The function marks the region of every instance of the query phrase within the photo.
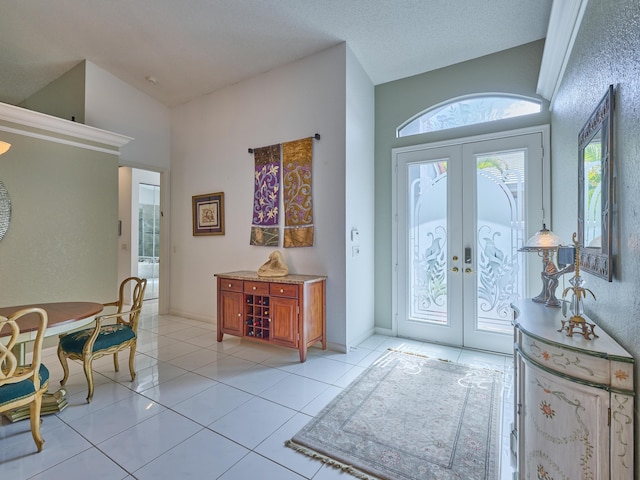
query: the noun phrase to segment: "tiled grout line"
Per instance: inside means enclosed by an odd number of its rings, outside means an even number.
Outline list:
[[[182,342],[193,346],[193,351],[208,351],[215,352],[216,357],[220,354],[221,358],[232,357],[247,361],[242,355],[235,356],[243,353],[243,347],[249,348],[255,344],[247,342],[246,344],[239,344],[237,347],[231,348],[227,351],[222,351],[213,347],[217,344],[214,344],[209,347],[196,345],[189,342],[189,338],[196,338],[196,336],[182,339],[173,338],[172,334],[183,331],[190,328],[200,328],[197,324],[194,325],[192,321],[182,323],[180,317],[170,316],[161,316],[154,313],[148,313],[141,316],[140,331],[145,332],[142,336],[155,336],[156,340],[161,337],[167,338],[169,343],[173,342],[175,343]],[[262,442],[253,448],[245,447],[239,443],[224,435],[216,432],[207,425],[203,425],[174,409],[178,405],[185,400],[183,400],[170,407],[145,395],[143,392],[138,392],[131,386],[131,382],[122,378],[118,379],[113,379],[106,375],[103,375],[99,370],[94,374],[102,376],[106,383],[113,382],[130,390],[133,395],[139,395],[157,403],[167,410],[184,418],[196,423],[200,427],[196,433],[207,430],[223,437],[234,443],[247,449],[248,451],[236,464],[252,452],[274,462],[278,462],[259,453],[255,450],[262,444]],[[307,376],[302,372],[292,371],[281,366],[273,366],[265,363],[279,355],[275,354],[259,361],[253,360],[249,360],[253,365],[261,365],[267,368],[273,368],[301,378],[306,378],[325,384],[327,389],[333,387],[341,390],[345,387],[336,384],[347,372],[330,382],[319,380],[311,376]],[[297,408],[292,408],[262,397],[260,393],[254,394],[245,391],[226,382],[227,379],[218,380],[209,378],[201,375],[204,379],[216,381],[216,385],[221,384],[229,387],[238,389],[252,396],[252,398],[260,398],[284,407],[294,412],[294,416],[298,414],[307,415],[303,411],[313,400],[309,401],[304,405]],[[95,447],[96,449],[131,475],[135,477],[134,472],[129,472],[124,466],[119,464],[96,444],[94,444],[76,430],[68,423],[64,420],[60,419],[62,423],[66,425],[83,438],[91,445],[89,448]],[[159,350],[155,348],[147,352],[137,352],[138,355],[142,355],[154,359],[152,365],[156,365],[164,363],[172,365],[178,358],[191,354],[185,353],[169,360],[161,360],[157,357],[147,354],[152,352],[156,355]],[[393,337],[381,337],[370,343],[377,343],[371,348],[367,348],[360,346],[356,348],[370,352],[368,355],[363,355],[362,360],[374,352],[383,353],[384,349],[378,350],[381,344],[393,339]],[[354,367],[362,368],[366,368],[371,362],[363,364],[359,363],[345,362],[336,358],[330,358],[328,354],[326,360],[330,360],[347,365],[351,371]],[[182,324],[184,328],[174,329],[170,329],[171,331],[163,333],[163,326],[169,322]],[[505,360],[501,369],[507,377],[509,374],[509,365],[507,361],[508,356],[504,356]],[[311,352],[310,358],[323,358],[326,354],[319,350]],[[508,432],[502,431],[503,440],[500,447],[501,453],[504,447],[504,441],[508,441]],[[504,395],[507,389],[503,389],[502,415],[505,414],[508,403],[504,401]],[[54,348],[50,356],[50,361],[59,362]],[[289,466],[280,463],[278,464],[297,475],[301,475]],[[192,368],[187,369],[182,367],[177,367],[185,370],[183,374],[177,376],[184,375],[184,373],[190,373],[198,375]],[[185,442],[192,437],[188,437],[169,449],[175,448]],[[418,347],[431,345],[423,342],[418,342]],[[108,361],[112,368],[112,357],[105,357]],[[213,335],[215,335],[215,329],[212,328],[207,330]],[[463,350],[461,348],[456,360],[459,360]],[[147,465],[160,457],[156,457],[145,464]],[[78,362],[80,369],[74,373],[82,373],[81,366]],[[121,362],[121,372],[125,362]],[[161,382],[150,387],[151,388],[165,382]],[[320,466],[314,475],[322,469]],[[91,413],[91,415],[100,411],[101,409]],[[148,322],[146,326],[144,322],[145,318]],[[153,417],[148,417],[142,421],[145,421]],[[504,463],[505,459],[501,458],[501,462]],[[268,435],[263,442],[269,439]],[[135,427],[134,425],[124,430]],[[161,344],[157,340],[156,345]],[[283,360],[285,364],[289,360]],[[500,421],[504,424],[502,417]],[[275,434],[274,430],[270,435]],[[210,363],[215,363],[218,359]],[[109,408],[106,404],[104,408]],[[178,336],[183,336],[187,333],[180,335]],[[498,366],[492,367],[498,369]],[[331,355],[335,355],[334,351]],[[164,381],[172,380],[170,379]]]

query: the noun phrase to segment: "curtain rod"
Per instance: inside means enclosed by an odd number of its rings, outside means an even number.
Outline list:
[[[316,140],[320,140],[321,137],[319,133],[315,133],[313,137],[311,137],[315,139]],[[253,154],[255,150],[254,148],[248,148],[248,153]]]

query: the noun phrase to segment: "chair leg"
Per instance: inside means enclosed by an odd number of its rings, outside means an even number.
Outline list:
[[[114,366],[115,372],[119,372],[119,366],[118,351],[117,351],[113,354]]]
[[[84,370],[88,385],[88,390],[87,403],[91,403],[94,391],[94,386],[92,366],[92,357],[85,357],[83,363]]]
[[[62,366],[64,375],[63,374],[63,378],[60,382],[61,385],[64,386],[69,376],[69,369],[67,359],[63,352],[60,344],[59,343],[57,352],[59,360]]]
[[[39,392],[35,397],[33,401],[30,405],[30,424],[32,435],[37,447],[37,451],[41,452],[43,448],[45,442],[41,434],[40,429],[41,419],[40,415],[41,411],[42,396],[42,392]]]
[[[135,371],[134,367],[135,359],[135,355],[137,344],[137,342],[135,342],[131,344],[129,357],[129,368],[131,376],[132,383],[135,379],[136,374]]]

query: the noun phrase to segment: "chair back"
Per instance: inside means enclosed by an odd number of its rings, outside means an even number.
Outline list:
[[[115,305],[117,308],[117,313],[125,313],[117,319],[117,323],[121,323],[128,324],[135,332],[137,328],[137,322],[143,305],[144,295],[148,279],[136,277],[130,277],[122,281],[119,291],[119,297],[117,302],[108,305]],[[130,303],[126,301],[129,293],[131,294]]]
[[[40,308],[27,308],[14,313],[8,317],[0,316],[0,386],[7,384],[20,382],[24,380],[31,379],[35,387],[36,391],[40,389],[40,377],[39,373],[41,361],[42,346],[44,338],[44,333],[47,327],[48,317],[46,311]],[[33,358],[30,366],[21,366],[19,360],[13,350],[18,342],[20,333],[20,327],[17,320],[28,315],[37,316],[38,329],[33,348]],[[9,335],[5,334],[10,331]]]

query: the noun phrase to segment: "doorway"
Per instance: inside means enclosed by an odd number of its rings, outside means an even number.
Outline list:
[[[439,144],[431,144],[395,149],[393,153],[397,235],[395,243],[395,326],[398,336],[464,347],[512,354],[513,342],[510,303],[527,295],[529,285],[537,278],[527,266],[530,261],[518,250],[528,238],[528,232],[537,230],[542,225],[546,201],[543,194],[544,169],[543,146],[546,140],[544,132],[539,129],[505,133]]]
[[[160,260],[163,256],[162,237],[167,234],[162,227],[163,221],[161,202],[166,201],[163,197],[162,186],[166,180],[167,173],[162,173],[129,167],[121,166],[119,170],[119,238],[118,274],[119,282],[130,276],[139,276],[148,280],[145,292],[145,300],[157,299],[159,303],[162,299],[162,290],[160,279],[162,270]]]
[[[159,293],[160,227],[160,186],[146,183],[139,183],[138,210],[138,276],[147,279],[147,286],[145,292],[144,300],[158,299]]]

